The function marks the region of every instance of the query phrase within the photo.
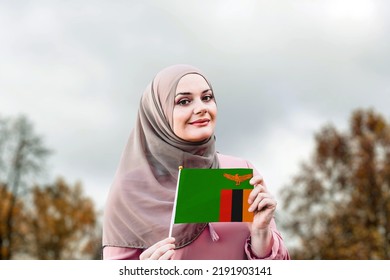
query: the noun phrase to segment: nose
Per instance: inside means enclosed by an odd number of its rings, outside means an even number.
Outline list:
[[[194,114],[197,114],[195,115],[199,114],[203,115],[203,114],[207,113],[207,108],[206,108],[203,106],[198,106],[194,108]]]
[[[194,101],[193,105],[194,105],[193,109],[193,113],[196,115],[200,114],[201,115],[205,114],[207,111],[207,106],[201,99],[197,99],[197,97]]]

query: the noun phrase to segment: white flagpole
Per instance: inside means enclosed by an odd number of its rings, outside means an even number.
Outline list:
[[[178,192],[181,170],[184,168],[181,166],[179,166],[179,169],[177,181],[177,185],[176,190],[174,203],[173,208],[171,219],[170,227],[169,232],[169,237],[172,237],[172,232],[175,218],[176,208]]]

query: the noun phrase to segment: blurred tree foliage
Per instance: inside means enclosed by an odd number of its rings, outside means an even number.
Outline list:
[[[53,184],[42,187],[34,183],[45,165],[45,161],[50,152],[44,145],[41,137],[36,135],[32,125],[25,116],[14,119],[0,117],[0,259],[83,259],[100,258],[99,254],[101,246],[100,229],[98,221],[99,215],[95,209],[92,201],[83,195],[81,183],[71,187],[63,179],[59,179]]]
[[[24,225],[24,205],[20,199],[16,199],[12,193],[8,191],[8,188],[4,184],[0,183],[0,253],[1,259],[6,259],[13,255],[11,254],[16,251],[23,251],[23,239],[26,227]],[[9,216],[12,216],[13,224],[11,230],[9,226],[5,221],[7,221]],[[10,245],[8,237],[12,235],[12,242]],[[13,203],[13,206],[11,210],[11,203]]]
[[[45,148],[40,137],[35,134],[33,127],[26,117],[22,116],[15,119],[4,118],[0,118],[0,181],[3,190],[0,194],[0,200],[7,200],[2,207],[3,213],[1,219],[2,229],[0,233],[0,259],[12,259],[14,251],[14,243],[18,237],[18,230],[16,224],[20,222],[16,219],[20,209],[17,209],[20,198],[26,194],[30,183],[41,170],[44,165],[45,160],[49,153],[49,150]]]
[[[26,236],[27,242],[26,249],[28,248],[30,255],[42,260],[55,259],[90,259],[95,252],[96,244],[100,244],[100,235],[96,232],[97,218],[98,218],[92,200],[84,196],[81,185],[77,184],[73,187],[69,185],[62,179],[58,179],[53,185],[48,185],[44,187],[34,186],[32,190],[32,206],[26,221],[30,232]]]
[[[290,216],[284,226],[289,233],[297,238],[297,246],[290,250],[293,258],[298,259],[390,259],[390,125],[381,115],[371,110],[357,110],[353,112],[348,132],[340,132],[333,125],[328,125],[321,129],[315,136],[315,151],[311,161],[302,165],[299,174],[293,178],[292,183],[284,187],[281,192],[284,209]]]

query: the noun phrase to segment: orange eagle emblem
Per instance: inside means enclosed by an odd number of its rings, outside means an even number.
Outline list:
[[[224,172],[223,176],[228,179],[236,182],[236,186],[238,186],[243,182],[247,180],[248,180],[254,176],[252,174],[240,175],[237,174],[233,175],[225,173]]]

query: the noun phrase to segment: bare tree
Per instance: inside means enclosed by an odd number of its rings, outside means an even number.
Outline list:
[[[349,131],[341,132],[331,125],[326,126],[315,136],[316,144],[314,154],[310,161],[302,165],[299,174],[286,186],[282,189],[281,194],[285,210],[289,215],[288,221],[285,225],[285,230],[298,239],[296,249],[291,251],[293,258],[302,259],[390,259],[390,126],[383,116],[371,110],[356,110],[351,117]]]
[[[29,185],[32,185],[32,181],[37,174],[42,170],[46,158],[50,153],[48,149],[44,147],[41,137],[37,136],[34,131],[32,124],[28,121],[26,117],[22,116],[15,119],[10,119],[0,118],[0,181],[2,185],[0,196],[0,203],[8,197],[6,206],[3,205],[3,213],[1,222],[3,230],[0,233],[0,259],[11,259],[15,250],[13,250],[15,238],[19,232],[15,227],[15,219],[14,212],[18,199],[26,190]]]

